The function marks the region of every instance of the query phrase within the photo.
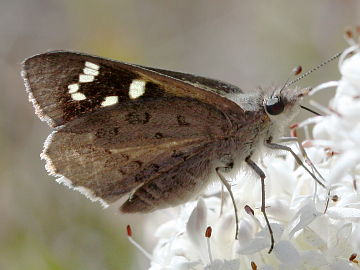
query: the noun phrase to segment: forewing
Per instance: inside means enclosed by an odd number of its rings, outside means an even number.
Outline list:
[[[22,73],[30,99],[33,103],[39,117],[53,127],[61,125],[92,112],[101,109],[106,105],[126,102],[135,100],[159,99],[170,97],[187,97],[212,105],[222,112],[234,115],[239,114],[241,118],[243,113],[240,107],[231,101],[222,97],[214,92],[225,93],[235,91],[233,86],[222,84],[210,79],[180,73],[142,67],[84,54],[62,51],[55,51],[37,55],[24,60]],[[213,92],[208,90],[214,86]],[[181,80],[182,75],[186,80]]]
[[[210,151],[212,143],[225,137],[230,124],[221,112],[213,106],[188,98],[172,97],[164,99],[160,102],[151,99],[128,102],[107,107],[92,113],[90,117],[84,117],[77,119],[57,129],[48,139],[43,155],[47,162],[47,167],[51,174],[64,177],[70,180],[71,185],[82,190],[86,188],[93,197],[97,197],[109,203],[113,202],[125,194],[155,179],[169,179],[169,172],[180,172],[195,165],[187,162],[196,156],[206,157],[204,162],[212,159]]]
[[[196,87],[222,95],[233,93],[244,93],[241,89],[229,83],[218,80],[186,73],[179,72],[147,67],[140,66],[138,67],[146,68],[159,73],[188,83]]]

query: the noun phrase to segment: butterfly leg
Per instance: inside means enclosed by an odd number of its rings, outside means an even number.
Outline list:
[[[222,175],[221,171],[225,171],[230,169],[233,167],[217,167],[216,170],[216,172],[220,179],[222,183],[226,188],[229,193],[233,204],[235,216],[236,228],[235,239],[238,239],[239,224],[238,213],[237,207],[235,201],[233,194],[231,190],[231,186],[224,176]]]
[[[264,144],[268,147],[268,148],[276,150],[282,150],[290,152],[293,156],[298,164],[304,168],[319,185],[326,189],[326,186],[306,167],[302,161],[290,147],[274,143],[272,143],[270,139]]]
[[[222,216],[224,204],[225,197],[224,194],[224,185],[221,185],[221,189],[220,193],[221,199],[220,214],[219,216]]]
[[[301,160],[293,151],[290,147],[274,143],[272,143],[269,139],[266,143],[266,146],[272,149],[284,150],[290,152],[294,157],[298,164],[304,168],[311,176],[315,181],[328,191],[328,196],[325,207],[324,213],[326,213],[328,206],[329,203],[331,190],[325,186],[325,184],[318,179],[304,164]],[[298,143],[300,150],[302,153],[305,159],[308,160],[308,163],[320,177],[324,182],[325,180],[321,175],[308,157],[302,145],[298,140],[297,138],[293,139],[293,137],[286,137],[280,140],[284,142],[295,141]]]
[[[323,182],[327,182],[325,180],[318,170],[317,170],[315,166],[310,159],[307,154],[302,144],[297,137],[283,137],[279,139],[281,140],[279,141],[284,142],[295,142],[298,146],[300,150],[303,157],[304,157],[305,161],[315,172],[321,179]]]
[[[264,180],[266,176],[265,175],[265,174],[259,166],[254,162],[250,159],[250,156],[245,159],[245,160],[247,164],[251,167],[260,178],[261,180],[261,212],[262,212],[266,222],[267,226],[268,227],[271,240],[271,244],[270,248],[268,252],[269,254],[273,250],[274,244],[274,239],[273,232],[271,227],[266,213],[265,200],[265,185]]]

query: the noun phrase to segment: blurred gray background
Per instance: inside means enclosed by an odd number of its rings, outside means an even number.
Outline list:
[[[129,223],[133,225],[136,239],[141,242],[144,223],[141,216],[121,216],[112,209],[103,210],[99,204],[92,203],[83,196],[56,183],[53,177],[48,176],[39,157],[43,143],[51,130],[37,118],[25,92],[20,73],[20,63],[26,57],[51,49],[70,49],[155,67],[184,71],[228,81],[246,90],[284,83],[293,66],[301,64],[305,70],[318,64],[347,46],[343,38],[344,27],[359,24],[360,12],[360,0],[348,0],[317,1],[309,0],[298,1],[210,0],[64,0],[0,0],[0,7],[0,229],[0,269],[55,269],[88,269],[146,269],[148,261],[128,243],[125,234],[125,226]],[[319,83],[339,78],[336,62],[322,69],[298,83],[303,86],[313,86]],[[326,100],[325,92],[318,95],[320,101]],[[144,244],[151,251],[151,243]]]

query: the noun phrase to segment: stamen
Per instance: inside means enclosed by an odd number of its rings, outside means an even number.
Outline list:
[[[214,263],[213,262],[212,254],[211,251],[210,242],[210,238],[212,233],[212,229],[211,226],[209,226],[206,228],[205,235],[207,243],[208,252],[209,256],[210,264]]]
[[[298,123],[295,123],[291,125],[290,126],[289,128],[291,129],[294,129],[298,127]]]
[[[325,114],[329,115],[333,113],[335,114],[339,117],[343,117],[340,113],[335,110],[331,108],[327,108],[323,106],[317,102],[313,100],[310,100],[310,105],[311,105],[318,108],[318,109],[323,111]]]
[[[244,207],[244,211],[245,210],[247,214],[254,216],[254,211],[249,205],[245,205]]]
[[[309,126],[304,126],[303,130],[304,128],[305,138],[310,139],[311,138],[309,128]]]
[[[208,226],[205,232],[205,236],[206,238],[210,238],[212,234],[212,230],[211,226]]]
[[[223,211],[225,200],[224,186],[225,185],[221,184],[221,198],[220,213],[220,217],[222,216],[223,212]]]
[[[302,66],[298,66],[294,68],[293,71],[293,72],[295,76],[299,75],[302,71]]]
[[[359,49],[359,45],[355,44],[351,44],[351,42],[349,42],[351,46],[351,47],[348,48],[344,50],[340,58],[339,57],[338,67],[340,71],[342,70],[342,66],[344,61],[347,57],[352,55],[354,51],[360,50]]]
[[[353,179],[353,186],[355,191],[357,191],[357,181],[355,177]]]
[[[350,29],[346,29],[344,33],[344,37],[347,42],[351,45],[356,45],[355,35],[354,34],[352,30]]]
[[[128,237],[132,237],[132,230],[130,225],[127,225],[126,230],[127,228],[127,233]]]
[[[350,29],[346,29],[344,35],[345,33],[345,38],[352,39],[353,39],[354,36],[352,30]]]
[[[295,123],[289,126],[290,130],[290,136],[293,137],[299,137],[296,135],[298,135],[297,133],[298,123]]]
[[[323,83],[314,88],[313,87],[309,93],[309,96],[313,95],[318,92],[325,89],[329,88],[336,87],[340,84],[339,83],[338,81],[328,81],[330,82]]]
[[[304,127],[311,124],[316,124],[323,120],[323,117],[316,116],[316,117],[309,118],[299,123],[298,126],[300,128]]]
[[[251,266],[252,270],[257,270],[257,266],[255,262],[251,261]]]
[[[130,225],[127,225],[126,229],[127,233],[128,239],[130,242],[132,244],[148,259],[151,261],[155,261],[154,260],[151,254],[149,253],[139,244],[132,238],[132,230]]]
[[[340,152],[336,152],[329,147],[325,147],[324,151],[325,151],[327,157],[333,157],[334,155],[338,155],[339,153]]]
[[[357,260],[356,261],[357,253],[355,253],[351,254],[351,256],[349,257],[349,261],[357,264],[360,262]]]
[[[259,220],[255,217],[254,212],[254,211],[249,205],[245,205],[244,208],[245,212],[250,216],[257,225],[260,228],[264,228]]]
[[[356,26],[356,28],[355,28],[358,35],[360,35],[360,26]]]

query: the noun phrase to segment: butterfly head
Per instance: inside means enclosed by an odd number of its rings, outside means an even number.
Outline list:
[[[290,122],[297,114],[299,112],[300,104],[302,97],[308,94],[308,89],[297,89],[293,87],[288,87],[290,88],[284,87],[286,88],[272,90],[269,95],[264,97],[263,102],[263,106],[266,113],[273,121]]]

